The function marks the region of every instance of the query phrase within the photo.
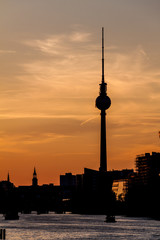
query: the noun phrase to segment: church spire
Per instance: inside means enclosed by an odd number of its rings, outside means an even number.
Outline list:
[[[34,169],[32,181],[32,186],[34,186],[34,187],[38,185],[38,180],[35,166]]]
[[[34,172],[33,175],[37,175],[35,166],[34,168]]]
[[[8,171],[7,181],[10,182],[10,176]]]

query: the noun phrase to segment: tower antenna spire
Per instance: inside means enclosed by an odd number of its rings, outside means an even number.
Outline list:
[[[107,83],[104,82],[104,29],[102,26],[102,82],[100,85],[100,91],[99,95],[96,99],[96,107],[101,111],[100,116],[101,114],[101,125],[100,148],[100,166],[99,171],[103,172],[107,172],[107,155],[106,136],[106,110],[110,107],[111,103],[111,101],[109,97],[107,95]]]
[[[102,27],[102,83],[104,83],[104,27]]]

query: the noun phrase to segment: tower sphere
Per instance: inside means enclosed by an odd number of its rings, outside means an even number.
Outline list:
[[[109,108],[111,104],[111,101],[109,97],[107,96],[101,96],[101,95],[97,97],[96,100],[96,107],[101,110],[105,110]]]

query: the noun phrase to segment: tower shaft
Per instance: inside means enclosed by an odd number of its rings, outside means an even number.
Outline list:
[[[106,142],[106,115],[105,110],[101,110],[101,132],[100,147],[100,166],[99,171],[103,172],[107,171],[107,157]]]

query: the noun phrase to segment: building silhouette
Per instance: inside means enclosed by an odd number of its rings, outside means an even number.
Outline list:
[[[160,186],[160,153],[152,152],[152,154],[148,153],[142,154],[137,156],[135,162],[136,168],[136,172],[133,174],[131,174],[128,180],[128,187],[126,196],[127,210],[128,215],[144,216],[148,216],[158,218],[160,218],[160,196],[159,192]]]
[[[76,176],[74,175],[71,174],[73,173],[67,173],[64,175],[60,175],[60,186],[63,186],[61,187],[65,186],[69,187],[76,186]]]
[[[127,192],[127,188],[128,184],[127,186],[129,176],[134,173],[133,169],[125,169],[121,170],[116,170],[108,171],[108,174],[111,175],[111,176],[113,180],[112,189],[115,194],[117,200],[123,201],[125,200],[125,196]]]
[[[148,153],[142,154],[137,156],[136,159],[136,165],[137,179],[141,184],[146,185],[147,185],[153,182],[158,180],[160,176],[160,153],[152,152],[152,154]]]
[[[37,212],[37,214],[48,213],[49,211],[53,211],[58,212],[62,211],[62,196],[60,186],[53,186],[55,185],[51,183],[49,184],[44,184],[41,186],[38,185],[36,169],[34,168],[32,183],[32,185],[28,186],[21,186],[15,187],[13,183],[10,180],[9,174],[8,173],[7,180],[3,181],[0,181],[0,213],[4,213],[7,218],[17,219],[18,213],[18,212],[30,214],[33,210]]]

